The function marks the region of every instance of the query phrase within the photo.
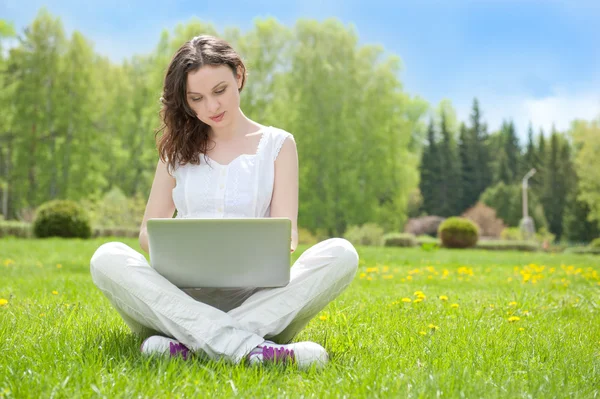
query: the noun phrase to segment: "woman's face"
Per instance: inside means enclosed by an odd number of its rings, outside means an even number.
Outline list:
[[[225,65],[218,66],[204,66],[193,72],[188,73],[187,82],[187,100],[189,105],[194,111],[200,120],[210,126],[219,129],[230,124],[235,118],[239,110],[240,99],[239,92],[239,88],[241,85],[241,75],[235,76],[229,66]]]

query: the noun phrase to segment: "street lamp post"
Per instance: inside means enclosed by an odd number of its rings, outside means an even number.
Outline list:
[[[523,218],[521,222],[521,229],[526,239],[529,239],[535,232],[535,228],[533,220],[528,214],[528,198],[527,194],[528,190],[528,179],[532,177],[536,173],[536,169],[532,168],[522,179],[522,194]]]

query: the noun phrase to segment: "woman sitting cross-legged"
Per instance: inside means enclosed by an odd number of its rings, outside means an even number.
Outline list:
[[[246,79],[246,69],[239,55],[223,40],[210,36],[198,36],[182,45],[169,64],[164,81],[161,115],[164,124],[158,145],[159,159],[141,227],[140,246],[148,253],[147,221],[151,218],[171,218],[177,209],[177,218],[243,218],[286,217],[292,221],[292,252],[297,247],[298,181],[298,156],[294,137],[284,130],[259,124],[246,117],[240,108],[240,95]],[[120,242],[101,244],[90,261],[92,280],[106,296],[133,332],[146,338],[141,347],[142,353],[187,356],[193,353],[216,360],[224,359],[233,363],[261,364],[265,362],[291,362],[303,367],[324,365],[328,360],[327,352],[319,344],[311,342],[290,343],[315,315],[340,294],[353,280],[358,264],[358,255],[352,244],[343,238],[331,238],[310,247],[295,262],[290,271],[290,282],[285,287],[258,289],[180,289],[152,268],[143,254]]]

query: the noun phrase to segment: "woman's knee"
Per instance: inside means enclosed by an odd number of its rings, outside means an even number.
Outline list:
[[[119,264],[119,258],[121,258],[123,253],[129,248],[125,243],[115,241],[102,244],[101,246],[97,248],[90,261],[90,269],[92,276],[96,276],[99,273],[103,275],[111,275],[114,268],[123,266]]]
[[[342,238],[332,238],[328,240],[331,241],[330,244],[335,256],[338,260],[338,264],[347,269],[348,273],[354,273],[357,271],[359,260],[359,256],[353,244],[346,239]]]

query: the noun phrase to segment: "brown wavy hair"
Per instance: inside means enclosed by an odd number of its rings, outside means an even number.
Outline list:
[[[178,165],[183,165],[190,163],[198,165],[200,161],[200,154],[206,154],[209,141],[209,126],[198,118],[187,102],[187,78],[189,72],[193,72],[206,65],[211,66],[228,65],[235,76],[239,70],[242,76],[242,82],[239,92],[243,89],[246,78],[246,68],[239,55],[228,42],[217,37],[206,35],[200,35],[184,43],[177,51],[170,62],[165,76],[161,100],[162,106],[159,114],[162,122],[161,127],[155,132],[160,159],[164,162],[168,162],[167,166],[173,169]],[[158,140],[157,137],[160,132],[164,132]]]

